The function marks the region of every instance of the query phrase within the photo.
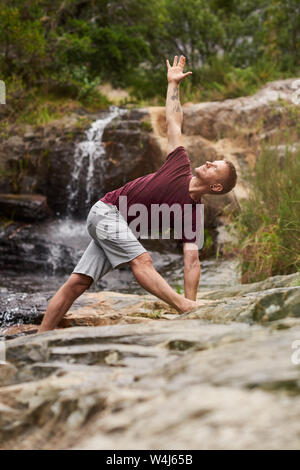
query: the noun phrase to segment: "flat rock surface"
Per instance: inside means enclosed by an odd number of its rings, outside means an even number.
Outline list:
[[[111,292],[86,294],[75,304],[58,329],[40,334],[35,333],[36,324],[27,324],[23,335],[3,342],[6,362],[0,366],[0,449],[300,449],[300,320],[298,274],[287,276],[276,276],[260,283],[224,288],[222,297],[216,291],[205,289],[199,291],[198,298],[202,305],[194,315],[180,316],[150,295],[141,296]],[[265,308],[262,316],[256,313]]]

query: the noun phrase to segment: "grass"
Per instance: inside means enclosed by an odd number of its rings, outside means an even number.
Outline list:
[[[61,98],[51,94],[49,95],[44,95],[36,96],[33,102],[29,103],[27,107],[17,116],[16,124],[27,124],[35,126],[42,126],[48,124],[52,121],[60,118],[73,112],[77,109],[82,107],[82,103],[76,100],[69,98]],[[91,105],[85,106],[85,110],[92,112],[107,108],[109,103],[107,102],[101,102],[98,107],[96,102]]]
[[[55,120],[67,115],[76,110],[84,108],[87,112],[97,112],[108,108],[111,102],[94,87],[90,86],[82,94],[76,93],[72,95],[69,89],[64,90],[59,89],[49,90],[45,87],[34,87],[28,88],[23,81],[19,77],[12,75],[6,82],[7,96],[5,109],[5,113],[0,121],[0,134],[3,138],[9,133],[9,129],[18,126],[21,132],[24,125],[43,126]]]
[[[249,199],[241,203],[241,213],[233,224],[239,240],[239,246],[234,248],[239,258],[243,283],[260,281],[269,276],[293,273],[300,270],[300,150],[292,153],[286,145],[285,156],[279,155],[278,151],[264,148],[257,162],[255,174],[249,174],[249,180],[252,190]]]
[[[161,309],[157,311],[152,311],[147,314],[147,318],[148,317],[152,319],[160,319],[162,314],[162,310]]]

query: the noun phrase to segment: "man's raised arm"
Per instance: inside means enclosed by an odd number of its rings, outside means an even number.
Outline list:
[[[181,135],[181,131],[183,116],[179,94],[179,84],[183,79],[192,74],[192,72],[183,73],[185,62],[185,57],[181,56],[178,63],[178,56],[175,55],[172,67],[167,59],[166,62],[168,70],[167,76],[168,84],[166,103],[166,113],[167,135],[168,138],[167,155],[180,145],[182,145]]]

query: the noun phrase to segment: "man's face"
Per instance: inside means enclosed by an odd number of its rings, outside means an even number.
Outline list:
[[[203,184],[212,185],[218,183],[226,178],[228,174],[228,168],[226,164],[223,160],[216,160],[212,162],[208,161],[204,164],[194,169],[197,176]]]

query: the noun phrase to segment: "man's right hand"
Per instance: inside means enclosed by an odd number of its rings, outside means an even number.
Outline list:
[[[178,60],[178,56],[174,56],[173,66],[170,65],[169,60],[165,60],[168,68],[167,77],[169,83],[171,82],[179,84],[180,82],[188,76],[192,74],[192,72],[191,71],[184,73],[183,72],[186,60],[184,56],[180,56],[179,63]]]

